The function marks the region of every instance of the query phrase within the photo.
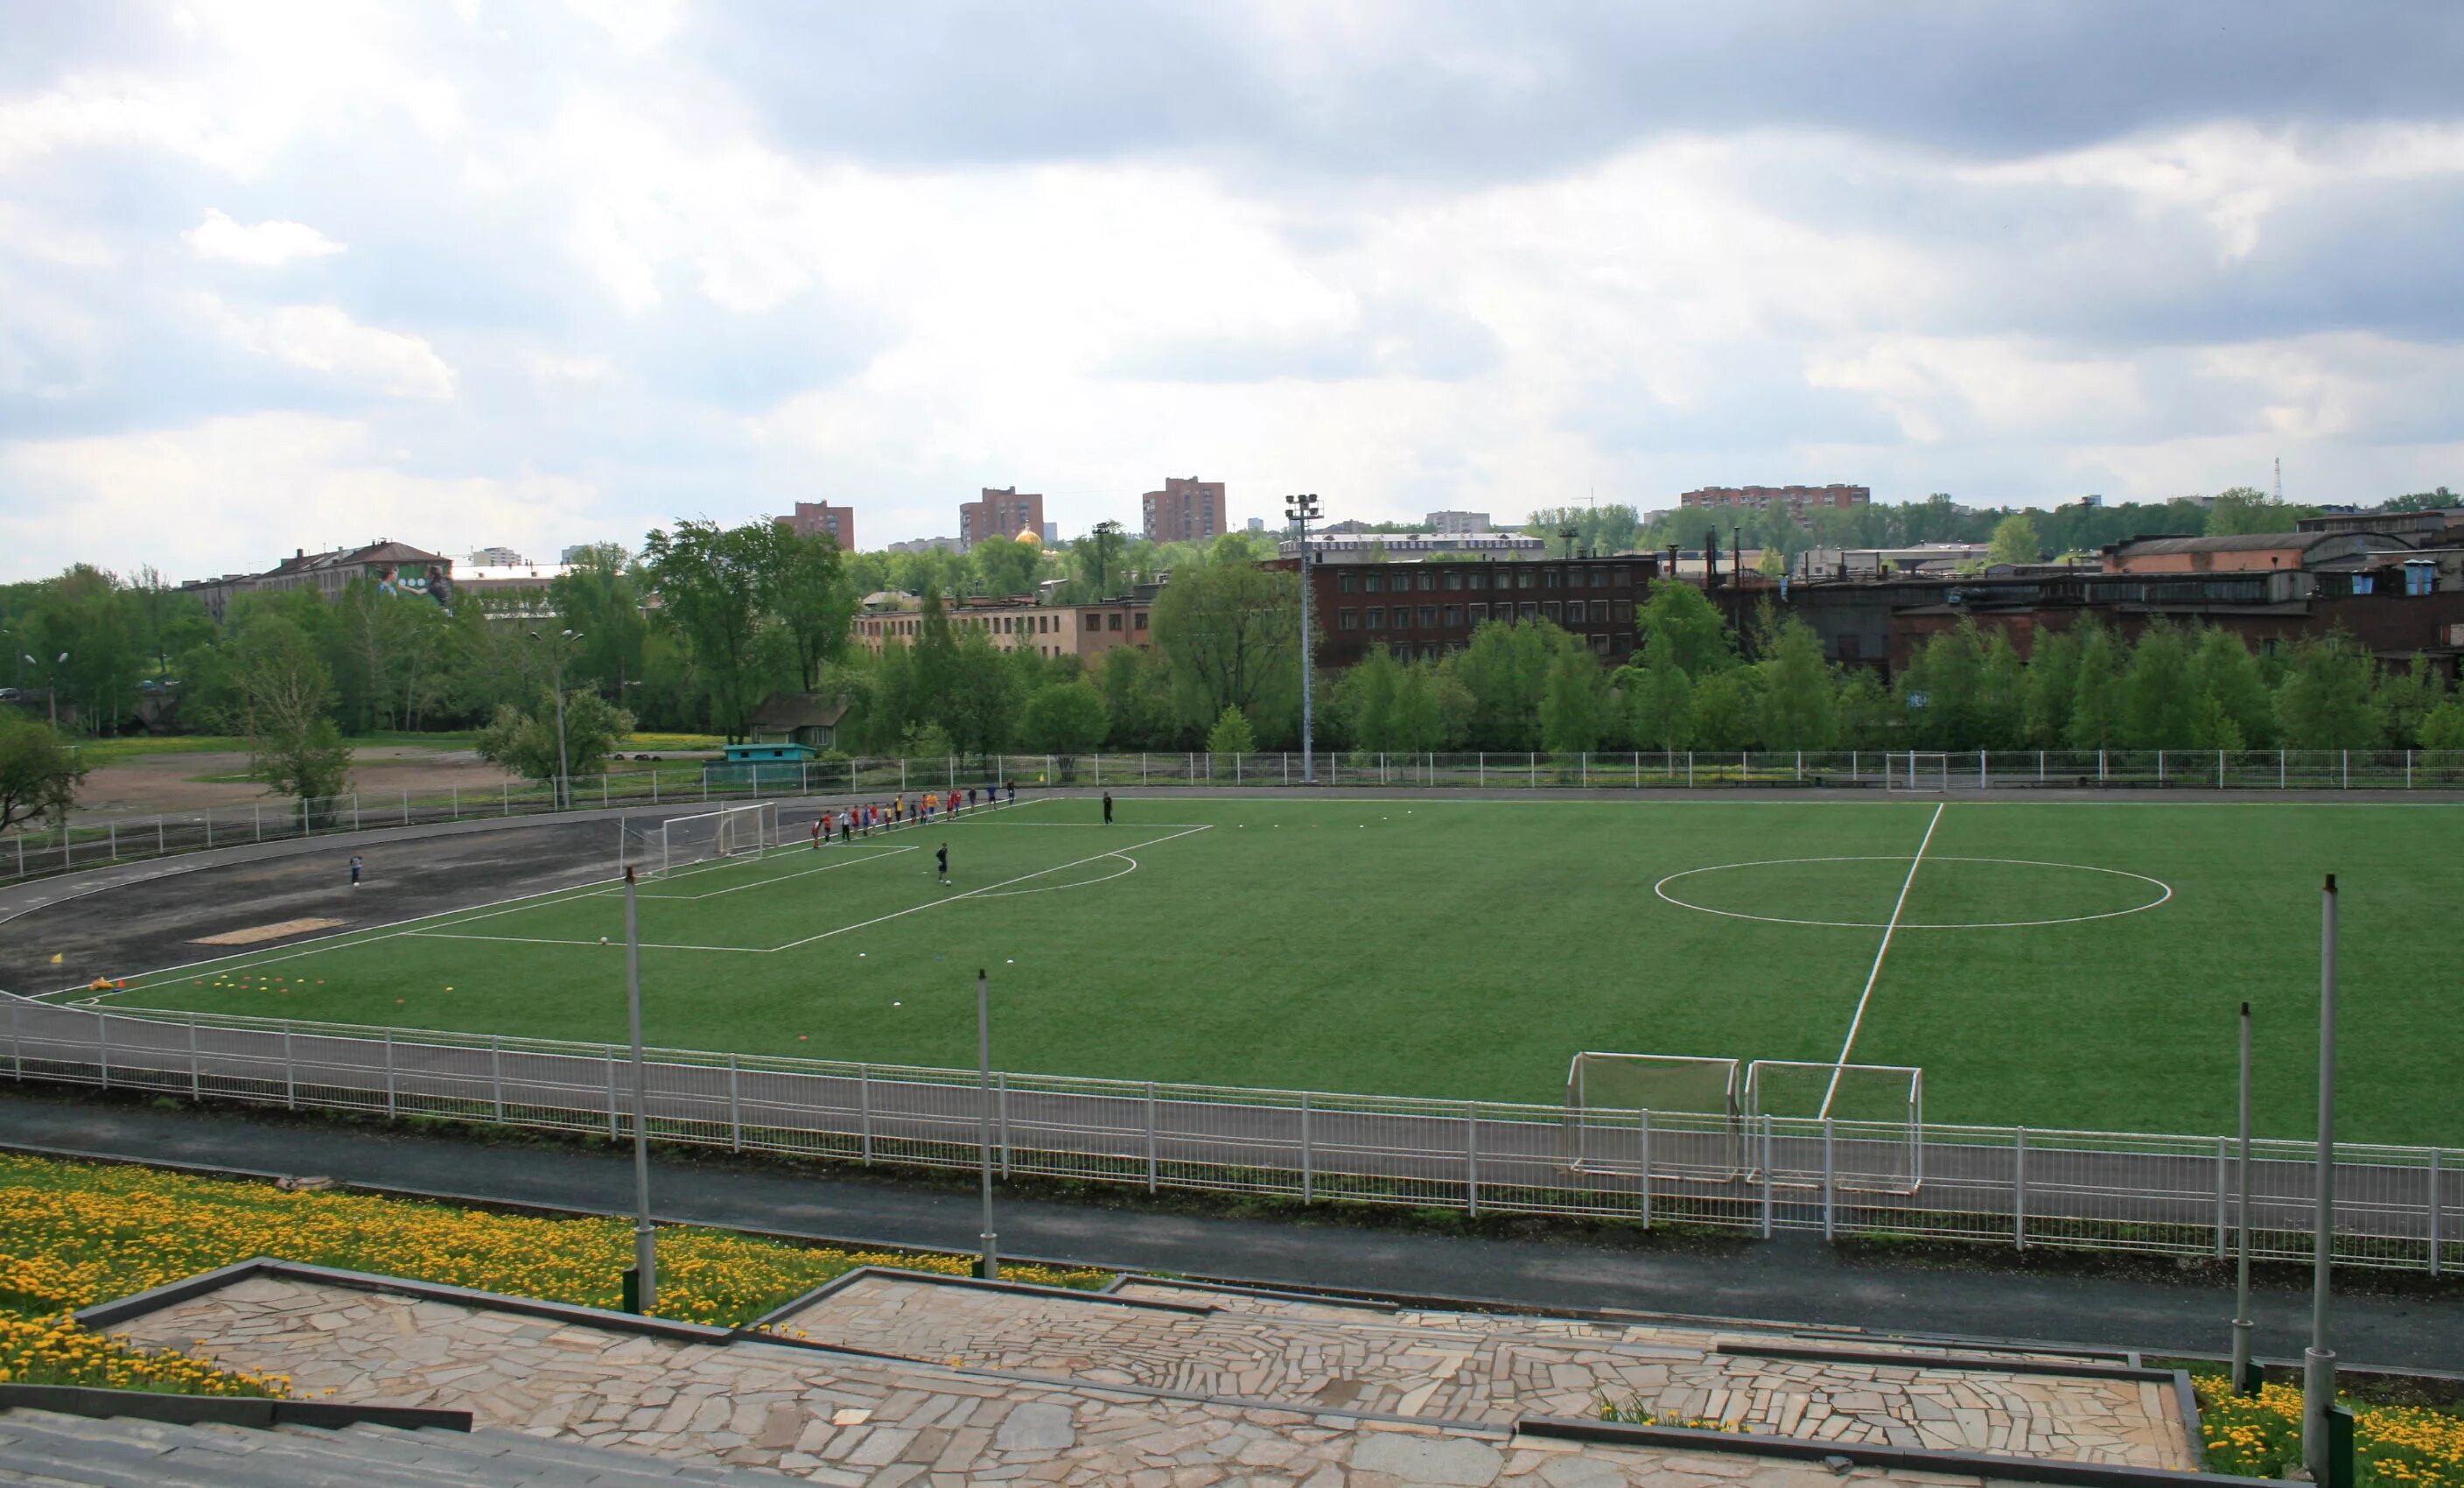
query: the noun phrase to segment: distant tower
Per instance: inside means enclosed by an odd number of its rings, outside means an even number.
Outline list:
[[[2273,494],[2275,502],[2278,504],[2282,503],[2281,466],[2280,455],[2274,460],[2274,489]]]

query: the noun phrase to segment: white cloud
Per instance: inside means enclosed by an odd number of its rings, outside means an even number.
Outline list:
[[[487,541],[544,551],[586,525],[598,494],[586,481],[520,471],[487,477],[423,476],[401,471],[364,423],[296,413],[260,413],[139,434],[0,444],[0,485],[12,499],[0,503],[0,548],[12,553],[11,568],[34,575],[85,560],[128,572],[148,561],[182,578],[263,568],[289,549],[397,538],[451,553]],[[49,520],[57,510],[77,514],[70,523]]]
[[[321,257],[344,253],[344,245],[334,241],[313,227],[286,220],[271,219],[245,227],[219,210],[209,209],[203,221],[182,236],[201,257],[264,268],[279,267],[299,258]]]
[[[455,395],[454,372],[423,337],[361,325],[337,307],[326,305],[288,305],[254,313],[236,311],[212,295],[200,295],[197,303],[203,315],[225,338],[253,353],[397,396],[449,401]]]

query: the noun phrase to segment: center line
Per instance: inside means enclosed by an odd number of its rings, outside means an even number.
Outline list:
[[[1878,979],[1913,882],[1947,803],[1938,803],[1904,880],[1853,1015],[1851,1024],[1829,1083],[1818,1118],[1828,1117],[1865,1011]]]

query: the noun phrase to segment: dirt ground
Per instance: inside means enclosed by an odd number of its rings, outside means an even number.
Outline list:
[[[99,767],[89,774],[80,794],[77,817],[146,815],[249,805],[273,798],[263,786],[250,781],[195,778],[236,776],[248,767],[245,752],[167,753]],[[374,745],[357,750],[352,766],[352,788],[365,796],[380,798],[404,791],[442,793],[450,788],[482,791],[497,789],[509,777],[505,770],[473,752],[406,745]]]

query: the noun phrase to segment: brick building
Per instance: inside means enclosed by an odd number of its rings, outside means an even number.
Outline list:
[[[1209,542],[1229,530],[1223,481],[1205,481],[1193,477],[1167,477],[1163,489],[1142,495],[1143,535],[1150,542]]]
[[[1134,596],[1081,605],[1046,606],[1026,598],[963,599],[950,605],[948,612],[954,635],[982,632],[998,651],[1030,649],[1045,656],[1075,655],[1092,664],[1117,646],[1150,647],[1152,640],[1153,586],[1144,586]],[[853,639],[877,655],[891,637],[913,646],[921,634],[920,609],[882,609],[857,615],[852,628]]]
[[[1565,560],[1413,564],[1312,561],[1311,567],[1313,620],[1325,638],[1318,664],[1342,668],[1362,661],[1372,646],[1383,644],[1399,656],[1431,659],[1465,648],[1478,625],[1493,620],[1522,623],[1549,621],[1577,635],[1606,663],[1620,663],[1636,650],[1636,606],[1660,568],[1653,555]],[[1291,570],[1297,559],[1277,559],[1268,566]]]
[[[454,560],[387,539],[357,548],[329,550],[312,554],[297,548],[293,557],[259,574],[233,574],[180,585],[179,591],[198,598],[217,622],[223,617],[231,597],[238,592],[313,589],[328,601],[335,600],[352,581],[363,578],[394,586],[398,591],[435,598],[441,604],[451,604]]]
[[[854,515],[852,507],[820,502],[796,501],[792,514],[777,518],[778,522],[802,537],[830,536],[842,553],[856,552]]]
[[[2139,574],[2265,571],[2314,568],[2374,552],[2409,550],[2413,544],[2387,533],[2367,531],[2302,532],[2202,537],[2169,536],[2142,537],[2105,545],[2101,551],[2103,572]]]
[[[1785,506],[1799,524],[1806,524],[1810,508],[1851,509],[1871,503],[1869,487],[1836,483],[1828,485],[1749,486],[1730,488],[1703,488],[1683,493],[1680,498],[1681,508],[1765,510],[1775,503]]]
[[[1012,537],[1024,528],[1040,535],[1045,530],[1044,497],[1040,494],[1021,494],[1014,488],[981,488],[979,500],[959,504],[958,546],[961,551],[993,536]]]

